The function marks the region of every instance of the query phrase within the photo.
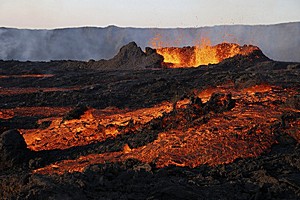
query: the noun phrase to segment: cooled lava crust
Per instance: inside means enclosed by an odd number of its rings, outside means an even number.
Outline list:
[[[222,63],[185,69],[165,69],[158,66],[164,61],[154,50],[148,49],[148,53],[142,53],[132,42],[110,61],[91,61],[87,62],[71,61],[39,62],[0,61],[0,196],[4,199],[300,199],[300,147],[300,94],[299,63],[276,62],[269,59],[258,49],[247,55],[239,55],[223,60]],[[115,63],[137,65],[126,70]],[[137,70],[140,63],[148,62],[150,57],[150,63]],[[123,61],[129,55],[135,61]]]

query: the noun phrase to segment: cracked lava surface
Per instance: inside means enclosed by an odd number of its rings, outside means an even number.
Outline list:
[[[184,98],[172,103],[167,101],[152,107],[132,110],[109,107],[105,109],[97,109],[89,107],[79,119],[63,120],[63,115],[71,108],[28,108],[0,109],[1,118],[7,118],[15,113],[19,115],[38,115],[38,110],[43,109],[45,118],[41,119],[38,123],[51,122],[47,128],[41,129],[24,129],[20,130],[29,148],[34,151],[51,150],[59,149],[64,150],[77,146],[82,146],[112,140],[123,134],[129,135],[151,131],[156,131],[158,137],[146,144],[133,147],[126,143],[122,145],[122,149],[116,150],[110,150],[98,153],[93,152],[89,154],[80,156],[74,159],[61,160],[44,167],[35,169],[34,173],[50,174],[55,173],[62,174],[66,172],[81,172],[90,164],[121,161],[131,158],[137,159],[143,162],[155,164],[158,168],[172,165],[194,167],[204,164],[215,165],[233,162],[237,158],[255,157],[269,150],[272,144],[276,143],[276,138],[273,133],[273,127],[280,122],[282,113],[290,111],[298,112],[300,111],[288,107],[278,106],[278,102],[284,102],[290,97],[294,95],[296,91],[269,85],[258,85],[242,89],[235,89],[231,84],[221,86],[193,92],[202,101],[199,105],[192,102],[191,98]],[[222,111],[209,110],[204,113],[202,107],[208,104],[213,94],[231,94],[235,104],[232,108]],[[298,127],[300,122],[298,119],[287,127],[299,138],[299,132],[292,131]],[[221,97],[215,106],[221,106],[226,100]],[[159,121],[159,128],[152,125]]]

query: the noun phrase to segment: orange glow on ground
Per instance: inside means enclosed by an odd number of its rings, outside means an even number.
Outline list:
[[[39,121],[40,124],[44,121],[51,121],[51,125],[46,129],[40,130],[41,129],[21,130],[27,144],[30,149],[38,151],[42,150],[65,149],[75,146],[80,146],[89,144],[95,142],[103,141],[109,138],[113,138],[122,133],[117,127],[126,126],[132,121],[135,125],[132,129],[134,130],[153,119],[162,116],[162,113],[166,113],[171,111],[172,107],[170,103],[164,103],[151,108],[145,108],[133,111],[124,110],[120,110],[116,108],[109,108],[100,110],[90,109],[79,119],[75,119],[66,121],[62,121],[62,117],[53,117],[48,119],[46,118]]]
[[[175,107],[179,110],[173,115],[162,120],[166,128],[174,120],[180,120],[175,128],[170,127],[160,132],[155,140],[137,148],[132,148],[127,144],[119,151],[85,155],[73,160],[66,160],[60,161],[34,171],[36,173],[60,173],[82,171],[90,164],[121,161],[132,158],[148,163],[154,163],[158,167],[163,167],[171,165],[194,167],[204,164],[215,165],[229,163],[239,158],[255,157],[269,150],[272,144],[277,143],[273,133],[271,125],[280,121],[281,114],[293,109],[287,107],[274,105],[274,101],[283,101],[295,94],[295,91],[268,85],[259,85],[240,90],[227,85],[200,91],[196,94],[202,98],[210,98],[211,94],[216,92],[231,93],[236,102],[235,108],[221,113],[210,112],[188,123],[183,117],[186,114],[184,110],[191,104],[191,100],[185,99],[177,103]],[[132,134],[144,127],[152,120],[160,118],[166,113],[171,113],[174,107],[169,101],[153,107],[134,110],[111,108],[99,110],[90,108],[81,118],[62,122],[62,117],[51,118],[52,122],[48,128],[41,130],[34,129],[21,131],[30,149],[38,151],[42,150],[65,149],[75,146],[80,146],[115,138],[118,135],[126,133]],[[292,123],[287,129],[294,138],[300,137],[298,128],[300,124],[299,120]]]

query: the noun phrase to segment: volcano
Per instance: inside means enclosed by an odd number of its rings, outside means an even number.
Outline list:
[[[136,43],[132,42],[121,48],[116,56],[109,60],[33,62],[0,61],[0,194],[3,199],[296,199],[300,198],[300,161],[299,156],[300,126],[300,63],[274,61],[266,57],[258,47],[250,45],[241,46],[231,43],[224,43],[213,46],[146,48],[144,52]]]

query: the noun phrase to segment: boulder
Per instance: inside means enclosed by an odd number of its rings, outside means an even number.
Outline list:
[[[288,98],[285,104],[286,104],[286,106],[296,109],[298,109],[299,111],[300,107],[300,94],[297,94],[293,96],[289,98]]]
[[[231,110],[235,105],[235,100],[233,99],[231,94],[215,93],[213,93],[209,100],[204,107],[204,112],[207,113],[211,111],[215,112],[216,113],[221,113],[225,111]]]
[[[27,148],[27,145],[23,137],[18,130],[10,130],[3,132],[0,136],[0,170],[17,166],[20,166],[27,158],[29,151]]]

